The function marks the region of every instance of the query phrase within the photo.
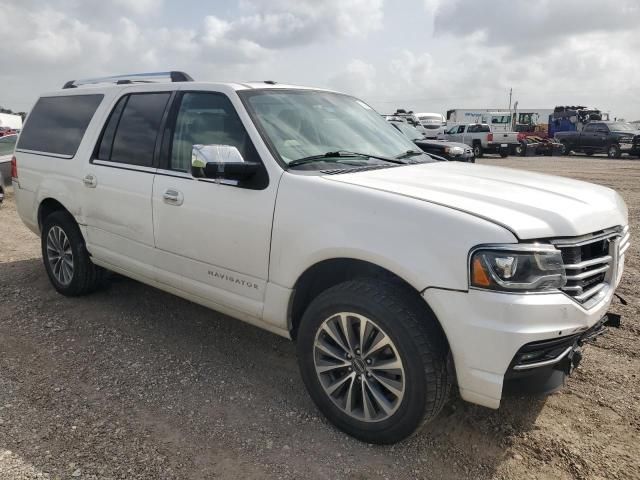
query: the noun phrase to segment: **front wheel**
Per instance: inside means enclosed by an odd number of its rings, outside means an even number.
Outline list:
[[[564,142],[560,145],[562,145],[562,152],[561,150],[562,155],[570,155],[572,150],[570,144],[565,142]]]
[[[450,388],[450,382],[446,359],[448,351],[444,337],[419,297],[393,284],[371,280],[345,282],[322,293],[311,303],[302,318],[297,339],[298,359],[303,380],[313,400],[324,415],[341,430],[361,440],[372,443],[394,443],[410,435],[421,425],[434,418],[443,406]]]
[[[621,151],[619,146],[615,144],[613,144],[608,147],[607,152],[608,157],[612,159],[617,159],[621,157]]]
[[[53,286],[60,293],[67,296],[77,296],[89,293],[97,289],[102,283],[105,271],[92,263],[81,233],[77,224],[71,215],[62,211],[57,211],[44,218],[41,241],[43,259],[46,271]]]

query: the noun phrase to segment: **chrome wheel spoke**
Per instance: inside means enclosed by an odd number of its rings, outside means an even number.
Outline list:
[[[379,407],[388,415],[392,411],[393,407],[391,403],[387,400],[377,387],[365,379],[364,382],[368,391],[371,393],[373,399],[377,405]]]
[[[325,373],[337,370],[340,369],[347,368],[352,364],[349,362],[341,362],[343,363],[335,364],[331,364],[327,363],[326,365],[317,365],[316,368],[317,372],[321,373]]]
[[[366,383],[363,381],[361,381],[361,390],[362,402],[364,421],[371,421],[372,419],[373,406],[371,403],[367,390]]]
[[[376,335],[377,340],[367,351],[367,352],[363,354],[364,358],[374,354],[383,348],[391,345],[389,337],[379,332],[377,336]]]
[[[321,339],[316,339],[316,348],[322,352],[327,356],[331,357],[336,360],[343,361],[345,360],[345,355],[335,348],[331,346],[325,341]]]
[[[351,350],[345,343],[341,337],[340,333],[337,330],[337,326],[335,322],[329,322],[324,324],[322,328],[325,333],[343,350],[345,354],[348,353],[352,353]]]
[[[396,358],[385,360],[375,363],[371,366],[371,370],[393,370],[402,369],[402,364],[400,360],[396,356]]]
[[[387,390],[396,397],[402,396],[402,382],[390,379],[384,376],[378,375],[372,372],[372,377]]]
[[[330,395],[331,395],[348,381],[354,378],[355,374],[353,373],[351,374],[343,377],[336,381],[332,384],[327,387],[325,387],[325,391]]]

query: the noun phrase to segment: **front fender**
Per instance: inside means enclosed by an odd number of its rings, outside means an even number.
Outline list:
[[[286,288],[292,288],[300,276],[311,266],[321,261],[337,258],[349,258],[366,261],[391,271],[419,291],[432,287],[466,290],[468,286],[467,271],[468,250],[480,243],[514,243],[518,240],[505,228],[470,214],[420,200],[349,184],[327,181],[320,177],[286,173],[280,184],[274,217],[269,280]]]

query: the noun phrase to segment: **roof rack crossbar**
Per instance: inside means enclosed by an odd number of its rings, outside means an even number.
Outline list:
[[[103,77],[79,80],[70,80],[63,85],[63,89],[76,88],[83,85],[88,85],[105,83],[120,84],[118,85],[138,83],[150,83],[162,81],[181,82],[190,82],[194,79],[185,72],[177,71],[169,71],[167,72],[160,72],[140,73],[112,76]]]

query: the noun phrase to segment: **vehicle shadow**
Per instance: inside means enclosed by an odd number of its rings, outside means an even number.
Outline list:
[[[229,478],[367,478],[371,477],[408,478],[489,478],[508,457],[513,439],[532,429],[545,401],[540,399],[507,398],[497,412],[465,403],[455,395],[439,417],[418,434],[396,446],[371,446],[345,436],[321,417],[307,395],[298,372],[294,344],[285,339],[123,277],[115,276],[107,288],[87,297],[64,298],[49,286],[40,259],[0,264],[0,387],[0,403],[14,406],[0,414],[5,423],[0,448],[11,450],[27,463],[55,475],[70,475],[68,464],[80,465],[88,457],[87,473],[108,476],[132,470],[132,478],[173,478],[167,471],[175,472],[178,478],[207,478],[214,474]],[[113,462],[119,456],[128,461]]]

